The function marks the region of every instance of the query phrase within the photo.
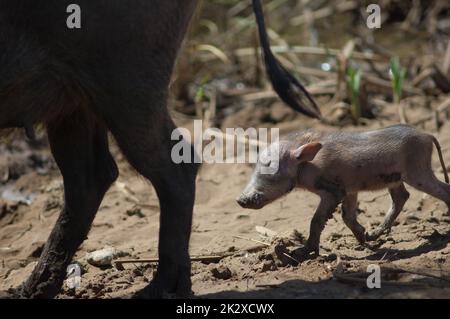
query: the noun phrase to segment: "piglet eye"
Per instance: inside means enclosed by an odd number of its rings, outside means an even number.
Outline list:
[[[269,162],[263,162],[263,165],[267,167],[269,167],[271,164],[271,160],[267,161]]]

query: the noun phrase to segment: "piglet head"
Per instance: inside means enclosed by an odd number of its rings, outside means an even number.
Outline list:
[[[299,165],[303,162],[312,161],[323,146],[319,143],[308,143],[296,148],[292,148],[291,143],[285,141],[281,141],[272,144],[261,153],[254,171],[248,184],[242,193],[237,199],[238,204],[243,208],[258,209],[279,198],[293,190],[297,184]]]

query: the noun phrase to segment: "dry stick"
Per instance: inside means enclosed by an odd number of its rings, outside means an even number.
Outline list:
[[[450,283],[450,280],[439,276],[427,273],[424,273],[422,272],[409,269],[405,269],[393,267],[384,267],[385,270],[392,271],[398,271],[406,273],[413,274],[425,277],[427,277],[443,281]]]
[[[125,195],[126,199],[139,206],[143,208],[147,208],[152,209],[156,207],[152,205],[140,203],[139,199],[135,196],[135,192],[130,189],[127,185],[121,182],[116,181],[115,184],[116,188],[120,191]]]
[[[372,75],[366,74],[361,75],[367,84],[379,87],[385,91],[390,93],[391,95],[392,93],[392,84],[391,82],[387,80],[381,79]],[[410,95],[421,95],[422,91],[416,88],[414,88],[410,86],[404,85],[402,89],[405,94]]]
[[[227,17],[230,18],[231,18],[239,14],[245,10],[250,6],[250,1],[240,1],[234,6],[229,9],[227,13]]]
[[[444,58],[443,64],[442,66],[442,70],[444,74],[448,74],[450,65],[450,39],[449,39],[446,51]]]
[[[310,68],[312,67],[298,66],[299,65],[295,66],[295,71],[303,75],[313,76],[317,77],[334,78],[336,77],[336,73],[328,71],[324,71],[320,69]]]
[[[230,140],[234,141],[235,137],[238,143],[242,143],[244,144],[249,143],[250,146],[266,147],[267,145],[268,144],[259,140],[255,140],[246,136],[243,139],[241,136],[237,135],[232,135],[227,133],[223,133],[224,132],[221,133],[226,140]],[[208,131],[205,132],[205,137],[212,137],[208,135]]]
[[[411,85],[414,87],[416,87],[423,81],[429,77],[433,73],[433,69],[431,68],[426,68],[421,72],[411,81]]]
[[[298,26],[307,22],[311,20],[315,20],[322,19],[337,13],[341,13],[346,11],[350,11],[357,8],[359,6],[358,1],[345,1],[336,5],[328,6],[324,8],[319,9],[311,13],[303,14],[297,17],[292,18],[290,22],[292,26]]]
[[[204,125],[203,130],[210,128],[212,125],[216,115],[217,103],[217,94],[215,89],[210,96],[210,101],[208,109],[204,111]]]
[[[367,279],[363,278],[356,277],[354,274],[345,274],[333,273],[333,278],[341,282],[348,283],[360,283],[367,284]],[[383,283],[384,285],[399,286],[422,286],[424,285],[419,283],[405,282],[400,282],[384,281]],[[364,273],[365,276],[367,276],[367,273]]]
[[[428,13],[425,19],[427,27],[427,30],[429,34],[435,34],[437,30],[436,31],[437,27],[438,15],[440,12],[444,7],[446,2],[444,1],[436,1],[430,10],[428,10]]]
[[[283,255],[288,258],[292,260],[298,264],[300,264],[300,261],[296,259],[288,254],[283,252]]]
[[[398,104],[398,112],[401,124],[408,124],[408,119],[406,113],[405,107],[406,107],[404,103],[401,102],[403,101],[398,101],[397,106]]]
[[[240,236],[232,236],[239,239],[241,239],[256,242],[262,244],[266,246],[270,246],[270,244],[262,242],[262,241],[257,240]],[[284,256],[294,261],[298,264],[301,262],[286,253],[283,253]]]
[[[368,48],[372,50],[375,53],[381,56],[383,56],[388,60],[390,60],[393,55],[394,57],[394,53],[386,48],[385,48],[378,44],[373,41],[369,41],[367,37],[356,32],[350,31],[350,33],[354,35],[352,36],[359,37],[357,38],[361,42],[356,44],[360,48]]]
[[[450,91],[450,83],[449,79],[439,68],[436,64],[433,64],[432,69],[433,67],[433,73],[432,71],[431,77],[437,87],[444,93],[449,93]]]
[[[123,264],[147,263],[159,263],[159,258],[146,258],[144,259],[129,259],[117,260],[113,262],[116,266],[119,269],[123,269]],[[232,254],[226,254],[222,255],[212,255],[191,257],[190,260],[193,261],[197,261],[213,263],[218,262],[224,258],[227,257],[234,255]]]
[[[421,7],[420,0],[413,0],[412,2],[412,6],[409,11],[406,17],[406,18],[401,24],[400,28],[403,30],[407,30],[411,28],[413,24],[417,21],[420,21]]]
[[[114,183],[118,190],[120,190],[126,196],[131,200],[136,203],[139,203],[139,200],[135,195],[134,191],[128,187],[125,183],[119,182],[118,181]]]
[[[263,91],[254,93],[246,94],[242,96],[242,100],[246,102],[263,100],[268,99],[273,99],[278,97],[278,96],[275,91],[269,90],[271,91]],[[310,89],[307,89],[308,93],[312,94],[313,95],[330,95],[334,93],[336,88],[332,87],[314,87]]]
[[[388,193],[383,193],[385,194],[382,194],[375,196],[372,198],[368,200],[360,200],[367,203],[371,203],[376,201],[378,199],[384,197],[388,195]]]
[[[380,262],[382,262],[388,254],[388,252],[386,251],[379,261]]]
[[[227,14],[226,14],[228,18],[231,18],[238,15],[248,8],[249,6],[250,8],[250,1],[246,2],[245,1],[241,1],[230,9],[228,10]],[[276,9],[280,6],[285,2],[288,0],[275,0],[273,1],[267,5],[265,5],[265,11],[269,13],[270,12]],[[246,17],[244,18],[246,19],[250,19],[252,18],[252,14]]]
[[[255,226],[255,230],[262,236],[268,238],[272,238],[278,235],[278,233],[272,230],[262,226]]]
[[[275,10],[279,7],[283,5],[284,3],[288,1],[289,0],[274,0],[270,2],[266,5],[266,8],[267,12],[271,12]]]
[[[383,107],[387,107],[391,105],[391,103],[386,101],[383,99],[377,98],[373,98],[372,101],[373,104],[377,106]]]
[[[212,45],[206,44],[201,44],[196,47],[196,51],[204,51],[208,52],[212,54],[223,62],[223,63],[228,64],[230,63],[230,59],[228,57],[223,51],[216,47]]]
[[[332,56],[336,57],[340,54],[341,50],[337,49],[317,47],[299,46],[271,46],[272,51],[276,54],[282,53],[286,53],[291,52],[297,54],[306,54],[315,55]],[[371,60],[375,62],[388,62],[389,60],[387,57],[376,54],[370,52],[366,52],[354,51],[351,57],[356,60]],[[241,48],[234,51],[234,55],[238,57],[250,56],[254,55],[254,48]],[[213,54],[209,52],[204,52],[203,56],[201,57],[202,61],[206,62],[217,59],[219,58]]]
[[[346,73],[348,65],[348,62],[354,51],[355,45],[354,40],[349,40],[343,48],[341,53],[337,56],[338,64],[338,77],[337,81],[335,94],[330,103],[330,104],[334,104],[342,100],[342,96],[343,92],[346,92]]]
[[[279,96],[272,90],[268,90],[254,89],[246,88],[248,89],[228,89],[220,91],[222,94],[231,97],[240,97],[245,101],[252,101],[262,99],[271,98],[275,98]],[[336,84],[335,73],[331,73],[314,69],[310,69],[320,72],[328,73],[327,77],[330,79],[323,80],[316,83],[316,84],[305,87],[306,90],[311,94],[315,95],[330,94],[334,93],[334,87]],[[192,117],[184,116],[185,118],[189,118],[193,119]],[[298,68],[299,72],[302,68]],[[184,115],[183,112],[179,114]],[[319,76],[318,74],[313,76]],[[300,73],[307,74],[302,72]]]
[[[240,236],[236,235],[232,237],[244,240],[251,241],[267,246],[267,247],[271,245],[270,244],[254,239]]]
[[[235,23],[229,28],[228,32],[224,33],[223,36],[219,40],[219,42],[228,42],[223,39],[229,39],[229,35],[234,36],[241,33],[249,25],[245,23]],[[248,7],[250,6],[250,2],[240,1],[242,2],[242,6],[237,5],[229,10],[227,13],[227,18],[229,19],[237,15]],[[277,1],[272,2],[265,6],[265,14],[269,14],[285,1],[283,0]],[[241,21],[249,21],[249,20],[253,21],[253,11],[251,14],[245,17],[241,18],[240,17]]]
[[[450,109],[450,98],[447,98],[445,101],[438,106],[435,112],[440,113],[444,112],[449,109]],[[428,115],[427,116],[412,123],[410,124],[414,125],[418,125],[433,119],[435,118],[435,113]]]
[[[363,272],[347,273],[347,274],[337,271],[333,272],[333,277],[340,281],[352,283],[356,282],[361,283],[366,283],[366,279],[361,277],[367,277],[367,272]],[[425,277],[427,277],[443,281],[450,283],[450,280],[434,275],[413,270],[404,269],[398,268],[386,267],[382,267],[382,272],[399,272],[408,273]],[[418,286],[422,286],[425,285],[420,283],[406,282],[400,282],[384,281],[383,284],[403,286],[401,285]]]
[[[263,245],[258,245],[247,248],[242,251],[245,251],[251,253],[259,251],[267,247],[265,244]]]
[[[224,258],[229,257],[234,255],[236,253],[228,253],[221,255],[216,255],[194,256],[189,259],[193,262],[198,261],[209,263],[216,263]],[[159,263],[159,258],[154,258],[132,259],[120,259],[113,262],[118,269],[123,269],[123,264],[149,263]],[[271,245],[255,240],[240,237],[243,239],[254,241],[263,244],[261,245],[255,246],[242,250],[245,251],[251,252],[259,250]],[[237,237],[239,236],[234,236]]]

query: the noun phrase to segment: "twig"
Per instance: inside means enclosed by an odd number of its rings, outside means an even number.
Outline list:
[[[447,45],[447,47],[446,52],[444,57],[444,61],[442,65],[442,70],[444,74],[448,74],[450,65],[450,38]]]
[[[437,87],[444,93],[449,93],[450,91],[450,82],[448,77],[434,64],[433,65],[433,71],[431,75],[431,77]]]
[[[134,197],[135,193],[124,183],[116,181],[115,185],[117,188],[119,190],[127,197],[137,204],[139,203],[139,199],[135,196]]]
[[[394,56],[393,52],[383,47],[376,43],[372,40],[369,40],[366,35],[363,35],[352,30],[350,30],[350,32],[353,36],[358,37],[359,42],[357,43],[357,47],[362,48],[368,48],[370,49],[381,56],[387,57],[385,58],[389,60],[390,60],[392,56]]]
[[[247,94],[242,96],[242,100],[246,102],[258,101],[268,99],[274,99],[278,97],[278,96],[274,91],[270,90],[271,91],[264,91],[253,93]],[[331,87],[315,87],[311,90],[307,89],[310,94],[315,95],[329,95],[334,93],[335,92],[335,88]]]
[[[427,68],[423,70],[411,81],[411,85],[414,87],[417,87],[420,83],[429,77],[433,73],[433,69],[431,68]]]
[[[388,252],[386,251],[379,261],[380,262],[382,262],[388,254]]]
[[[336,77],[336,74],[332,71],[322,71],[324,70],[309,67],[301,66],[297,64],[296,66],[295,64],[295,71],[302,75],[320,77],[326,77],[324,78]]]
[[[406,105],[404,103],[400,102],[398,104],[398,112],[401,124],[408,124],[408,120],[405,109]]]
[[[244,93],[241,97],[242,101],[246,102],[259,101],[259,100],[272,99],[278,98],[278,95],[272,90],[268,90],[266,91],[255,92],[249,93]],[[331,86],[323,86],[316,85],[312,86],[306,87],[306,89],[310,94],[315,95],[329,95],[334,93],[335,91],[335,87]],[[329,84],[332,85],[332,83],[336,83],[334,79],[333,82]]]
[[[159,263],[159,258],[145,258],[143,259],[128,259],[116,260],[113,262],[115,265],[117,269],[123,269],[123,264],[149,263]],[[229,254],[219,255],[211,255],[201,256],[191,257],[190,260],[193,261],[199,261],[207,263],[216,263],[224,258],[234,255],[231,253],[227,253]]]
[[[247,88],[243,89],[225,89],[220,91],[220,93],[226,96],[231,97],[241,97],[244,101],[248,101],[259,100],[258,96],[261,95],[261,99],[267,98],[278,97],[278,96],[274,91],[270,90],[263,90],[256,88]],[[323,92],[329,92],[330,88],[335,86],[336,82],[335,73],[328,72],[310,68],[312,70],[319,72],[323,72],[328,74],[328,77],[333,77],[328,79],[320,81],[312,85],[306,87],[306,90],[311,94],[328,94]],[[190,119],[195,119],[195,117],[188,117],[184,117]],[[254,99],[252,95],[255,95]]]
[[[367,272],[344,273],[340,271],[333,272],[333,277],[339,281],[349,283],[366,283],[368,274]],[[387,267],[382,267],[381,273],[407,273],[435,279],[443,281],[450,283],[450,280],[434,275],[413,270],[397,268]],[[422,283],[408,282],[397,282],[385,280],[383,282],[384,285],[409,286],[426,286]]]
[[[378,78],[375,76],[364,73],[362,77],[366,82],[367,84],[380,87],[381,88],[387,93],[392,94],[392,84],[390,81]],[[416,88],[409,86],[404,85],[406,86],[403,87],[403,92],[409,95],[421,95],[422,91]]]
[[[205,110],[204,115],[204,125],[203,129],[205,130],[209,128],[213,125],[213,121],[215,120],[217,107],[217,93],[214,89],[210,96],[210,100],[208,108]]]
[[[427,277],[443,281],[450,283],[450,280],[445,278],[441,277],[431,274],[409,269],[398,268],[394,267],[385,267],[384,270],[393,271],[403,272],[406,273],[413,274],[425,277]]]
[[[300,264],[300,261],[296,259],[288,254],[284,252],[283,251],[283,255],[288,258],[295,262],[296,264]]]
[[[367,279],[358,277],[353,274],[343,274],[335,273],[337,274],[333,274],[333,278],[341,282],[354,284],[352,283],[361,283],[365,284],[367,283]],[[383,281],[384,286],[385,285],[398,286],[424,286],[423,284],[410,282],[401,282]],[[366,273],[364,273],[364,277],[365,276],[369,275]],[[360,273],[356,273],[357,275]]]
[[[270,244],[262,242],[262,241],[257,240],[240,236],[232,236],[239,239],[241,239],[256,242],[266,246],[270,246]],[[298,265],[300,262],[300,261],[294,258],[288,254],[284,252],[283,251],[283,255],[288,258],[297,263]]]
[[[443,71],[438,68],[434,63],[432,66],[425,69],[416,76],[411,83],[413,87],[417,87],[421,82],[430,77],[431,77],[437,88],[439,88],[442,92],[446,93],[450,93],[450,82],[448,78]]]
[[[262,236],[268,238],[272,238],[276,236],[277,236],[277,232],[274,231],[262,226],[255,226],[255,230]]]
[[[320,19],[325,18],[331,15],[344,12],[349,11],[356,9],[359,5],[357,1],[346,1],[337,4],[337,5],[328,6],[309,13],[303,14],[299,16],[292,18],[290,22],[292,26],[298,26],[307,22],[311,20],[316,20]]]
[[[204,51],[208,52],[212,54],[223,62],[223,63],[228,64],[230,63],[230,61],[226,54],[223,51],[216,47],[212,45],[205,44],[201,44],[196,47],[196,51]]]
[[[444,102],[439,105],[436,110],[437,113],[441,113],[449,109],[450,109],[450,98],[447,98]],[[434,112],[433,114],[430,114],[412,123],[412,125],[418,125],[433,119],[435,118]]]
[[[339,69],[338,73],[338,77],[336,87],[335,94],[330,104],[334,104],[341,101],[343,92],[346,92],[346,74],[349,60],[351,56],[354,51],[355,46],[355,42],[353,40],[349,40],[343,48],[341,53],[337,57]]]
[[[382,194],[375,196],[369,200],[360,200],[367,203],[371,203],[376,201],[378,199],[384,197],[388,195],[389,194],[386,193]]]
[[[420,0],[412,0],[412,5],[407,15],[405,20],[402,23],[400,27],[403,30],[408,30],[412,29],[413,25],[415,28],[420,20],[421,11],[422,11]]]
[[[242,251],[245,251],[251,253],[253,253],[261,250],[267,247],[267,245],[265,244],[261,244],[263,245],[258,245],[247,248]]]
[[[337,49],[317,47],[299,46],[271,46],[272,51],[276,54],[283,53],[307,54],[314,55],[332,56],[336,57],[340,54],[341,50]],[[359,60],[371,60],[377,62],[386,62],[390,60],[383,56],[370,52],[366,52],[354,51],[352,55],[352,59]],[[250,56],[254,56],[254,48],[241,48],[234,51],[234,55],[238,57]],[[209,52],[204,52],[202,59],[202,61],[206,62],[217,59],[217,57]]]
[[[235,236],[232,237],[244,240],[251,241],[267,246],[270,246],[270,244],[260,241],[255,239],[249,238],[244,237],[235,235]]]
[[[225,140],[232,141],[236,140],[239,143],[245,144],[247,143],[252,146],[263,147],[267,147],[267,143],[266,142],[251,138],[247,136],[241,137],[243,136],[237,135],[239,134],[234,135],[223,132],[220,132],[221,135]],[[205,131],[205,134],[204,132],[206,138],[210,138],[214,136],[211,136],[209,131]],[[216,135],[215,137],[220,137]]]

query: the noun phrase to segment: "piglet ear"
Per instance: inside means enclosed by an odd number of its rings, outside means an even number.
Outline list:
[[[317,142],[313,142],[300,146],[299,148],[289,151],[291,152],[291,156],[292,158],[301,162],[310,161],[312,161],[315,157],[322,147],[322,144]]]

